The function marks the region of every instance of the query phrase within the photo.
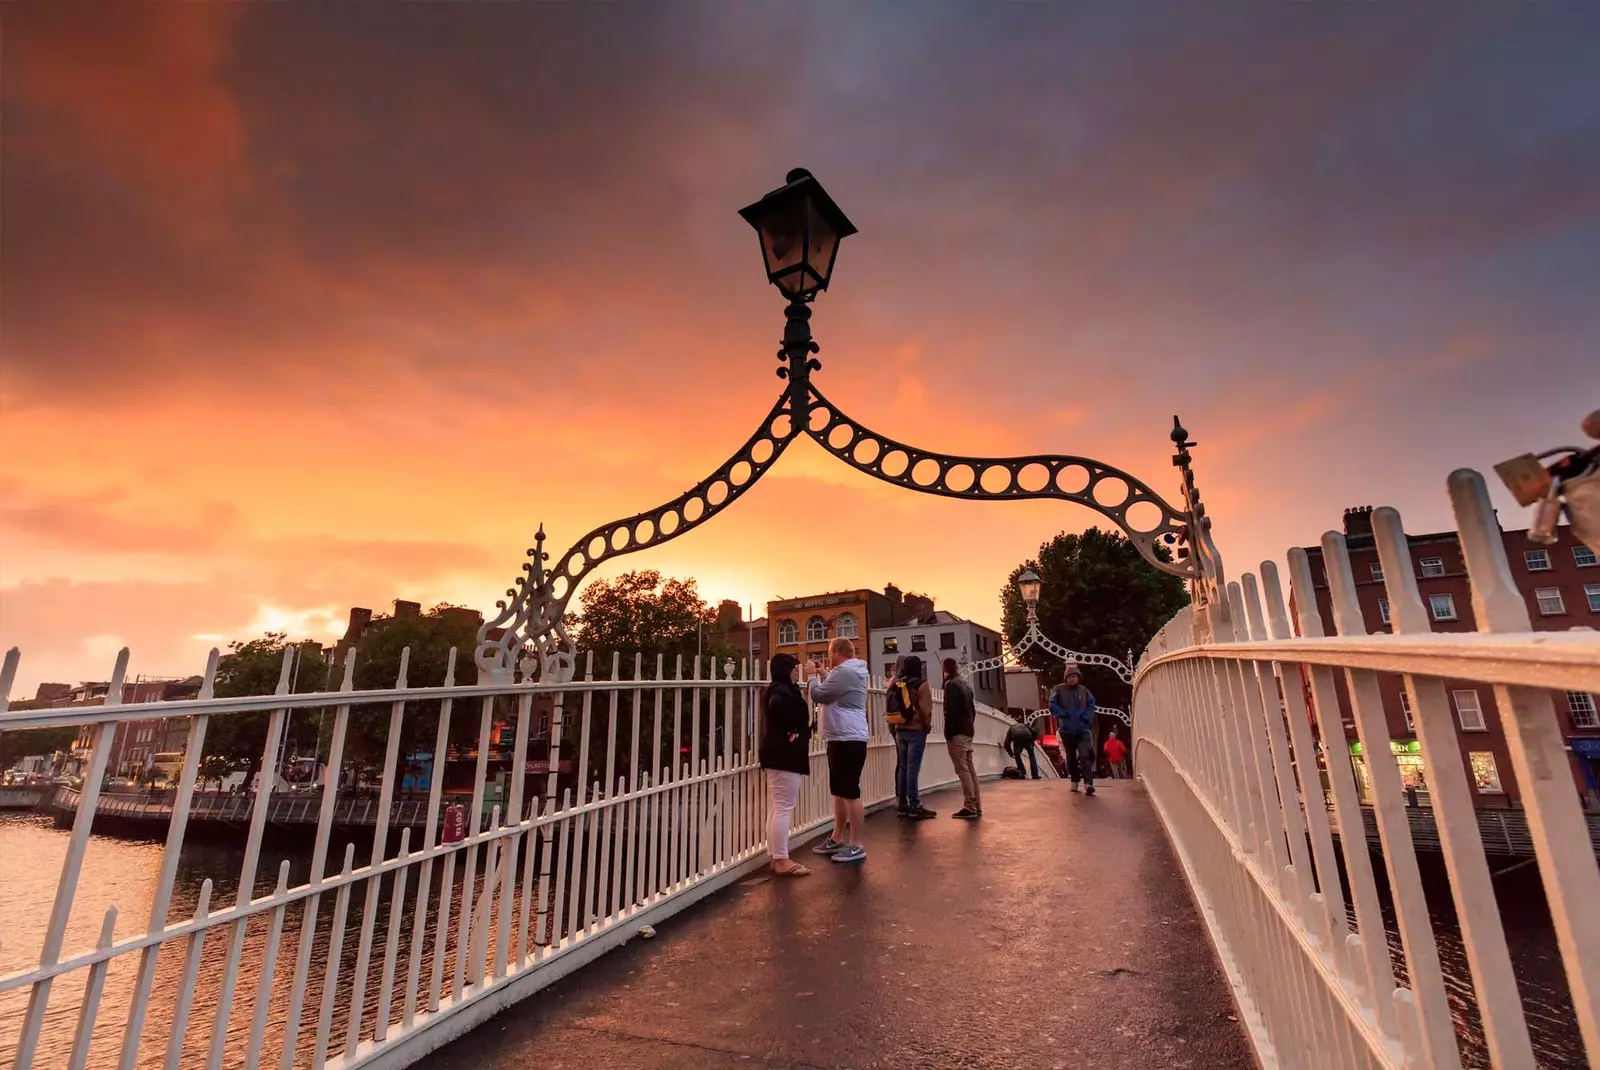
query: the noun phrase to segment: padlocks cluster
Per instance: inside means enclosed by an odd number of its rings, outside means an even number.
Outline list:
[[[1569,446],[1554,448],[1538,454],[1525,454],[1497,465],[1496,471],[1521,506],[1535,508],[1528,532],[1529,541],[1547,545],[1557,542],[1559,525],[1564,515],[1577,539],[1600,554],[1600,444],[1585,449]],[[1582,432],[1592,439],[1600,440],[1600,409],[1588,415],[1581,424]]]

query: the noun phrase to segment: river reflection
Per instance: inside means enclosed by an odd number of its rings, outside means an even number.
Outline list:
[[[0,813],[0,974],[36,967],[70,834],[40,814]],[[108,906],[117,905],[116,938],[143,934],[156,892],[163,844],[95,834],[90,840],[62,951],[70,955],[95,946]],[[187,842],[181,853],[167,922],[189,921],[206,878],[212,880],[211,910],[234,904],[243,856],[242,831],[236,842]],[[204,946],[179,1065],[204,1066],[213,1034],[232,927],[212,929]],[[243,1066],[261,986],[260,968],[272,915],[267,911],[249,922],[227,1032],[225,1067]],[[167,943],[160,954],[137,1066],[163,1066],[176,1013],[188,940]],[[108,970],[87,1066],[98,1069],[117,1066],[140,955],[118,955]],[[267,994],[268,1010],[261,1066],[277,1067],[281,1056],[304,912],[303,900],[286,909],[277,963]],[[34,1066],[57,1067],[68,1064],[88,971],[76,971],[55,981]],[[353,885],[341,947],[341,962],[330,1032],[329,1055],[343,1051],[352,1000],[351,981],[363,930],[369,881]],[[321,1009],[335,895],[322,895],[294,1065],[310,1064]],[[272,894],[282,860],[289,861],[289,887],[307,882],[311,860],[309,838],[269,839],[263,846],[253,897]],[[371,963],[363,1003],[363,1036],[370,1036],[377,1008],[393,878],[382,880],[373,914]],[[399,932],[390,1021],[398,1021],[409,977],[409,952],[418,868],[411,867]],[[10,1061],[30,994],[24,989],[0,995],[0,1059]],[[432,932],[439,905],[439,874],[434,873],[419,978],[421,1009],[432,977]],[[328,853],[330,873],[342,865],[346,841],[335,836]],[[355,839],[357,867],[369,860],[373,841],[370,833]],[[444,991],[450,993],[455,957],[453,946],[446,957]],[[451,909],[459,910],[463,882],[457,872]]]

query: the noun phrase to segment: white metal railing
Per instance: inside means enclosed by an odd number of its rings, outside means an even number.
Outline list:
[[[1192,885],[1264,1067],[1454,1068],[1463,1064],[1376,673],[1402,675],[1428,768],[1433,809],[1487,1056],[1500,1070],[1534,1070],[1534,1052],[1444,681],[1467,680],[1491,686],[1502,718],[1583,1046],[1592,1062],[1600,1057],[1600,878],[1551,691],[1600,691],[1600,634],[1533,632],[1526,603],[1515,585],[1482,477],[1466,469],[1450,475],[1449,489],[1472,588],[1478,634],[1433,634],[1398,513],[1386,508],[1371,514],[1394,634],[1366,635],[1344,537],[1330,532],[1321,542],[1337,635],[1325,635],[1306,551],[1290,550],[1288,564],[1297,627],[1293,632],[1276,569],[1270,561],[1228,588],[1228,615],[1213,614],[1213,641],[1196,643],[1193,610],[1182,610],[1151,642],[1136,678],[1134,733],[1139,768]],[[1363,816],[1338,703],[1346,693],[1372,781],[1390,907],[1386,908],[1363,830]],[[1401,945],[1392,959],[1384,910],[1390,909]]]
[[[355,692],[349,658],[337,693],[289,694],[288,659],[273,696],[217,699],[212,694],[218,658],[214,651],[197,700],[118,706],[129,655],[119,654],[106,706],[2,712],[0,729],[93,724],[82,788],[65,799],[76,811],[52,901],[33,908],[46,921],[32,965],[0,973],[0,1052],[11,1051],[13,1066],[340,1067],[404,1065],[492,1014],[765,861],[766,792],[756,757],[762,680],[677,664],[632,662],[630,678],[614,658],[609,679],[596,680],[592,656],[582,679],[560,684],[453,684],[454,652],[444,687],[408,688],[404,655],[394,689]],[[177,717],[188,719],[187,745],[177,788],[162,806],[169,824],[154,887],[134,932],[118,932],[116,905],[91,918],[74,909],[116,726],[122,721]],[[231,815],[245,827],[233,902],[212,908],[212,889],[234,875],[209,873],[185,911],[174,889],[189,820],[208,798],[194,790],[209,728],[217,719],[268,709],[261,774],[247,807]],[[290,881],[291,860],[259,875],[273,813],[274,758],[294,710],[334,710],[316,822],[304,880]],[[354,712],[387,711],[383,772],[370,830],[353,828],[337,785]],[[435,763],[421,829],[391,827],[402,726],[419,715],[432,722]],[[491,732],[497,718],[516,725],[510,770],[525,770],[539,703],[549,705],[549,771],[541,791],[525,792],[523,776],[512,775],[504,807],[486,803]],[[463,839],[443,843],[443,757],[460,707],[477,714],[477,755]],[[885,727],[881,682],[871,692],[872,739],[862,792],[869,805],[894,798],[894,747]],[[818,742],[794,824],[797,841],[832,821],[823,750]],[[1009,761],[1000,748],[1010,719],[979,706],[974,759],[980,776],[995,776]],[[956,781],[945,747],[929,747],[920,780],[924,791]],[[9,693],[19,657],[11,651],[0,676],[0,697]],[[574,776],[561,775],[562,758],[576,741]],[[942,702],[937,702],[934,739],[942,739]]]

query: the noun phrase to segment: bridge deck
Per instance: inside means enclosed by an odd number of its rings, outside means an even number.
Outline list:
[[[424,1059],[422,1067],[656,1068],[770,1065],[798,1067],[1157,1067],[1234,1068],[1254,1065],[1230,997],[1185,883],[1140,783],[1106,782],[1094,798],[1071,794],[1064,782],[985,783],[985,818],[973,824],[947,818],[960,801],[947,792],[929,798],[940,819],[909,823],[884,812],[869,818],[869,858],[861,868],[833,865],[801,849],[814,874],[798,880],[751,878],[664,923],[655,941],[634,940]]]

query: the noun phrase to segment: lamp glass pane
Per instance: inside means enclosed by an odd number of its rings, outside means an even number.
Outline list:
[[[771,204],[762,217],[759,228],[767,274],[776,281],[779,275],[802,264],[806,251],[805,225],[807,205],[802,200]]]

